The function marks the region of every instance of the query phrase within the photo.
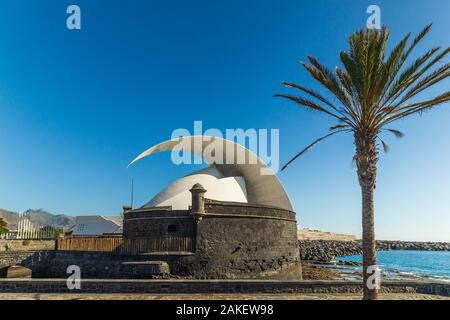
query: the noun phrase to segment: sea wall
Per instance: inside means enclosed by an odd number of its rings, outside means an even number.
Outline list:
[[[200,293],[204,294],[213,293],[237,293],[244,294],[267,293],[276,294],[297,293],[310,294],[345,293],[362,294],[363,287],[360,281],[317,280],[313,281],[305,281],[235,280],[97,280],[81,279],[81,290],[69,290],[65,279],[29,279],[25,280],[7,279],[0,279],[0,292],[19,293],[120,293],[136,293],[140,294],[153,293]],[[382,281],[381,288],[381,293],[417,293],[450,296],[450,284],[439,282],[409,281]]]
[[[80,252],[56,251],[51,261],[51,263],[46,270],[46,276],[53,278],[62,278],[67,277],[67,268],[72,265],[76,265],[80,268],[82,277],[88,279],[151,279],[155,277],[166,277],[170,272],[169,264],[165,261],[155,260],[145,260],[144,256],[140,261],[133,257],[100,252]]]
[[[302,260],[328,262],[339,256],[357,255],[362,254],[362,247],[360,241],[340,241],[318,240],[300,240],[299,245],[300,254]],[[383,251],[396,250],[412,250],[435,251],[450,251],[450,243],[428,242],[389,241],[386,241],[377,241],[377,250]]]
[[[48,250],[50,251],[14,251],[0,252],[0,278],[5,276],[6,268],[15,265],[19,265],[31,269],[33,278],[67,278],[67,268],[72,265],[79,266],[83,277],[87,279],[97,278],[106,279],[151,279],[155,277],[161,278],[169,275],[170,271],[168,262],[160,260],[158,256],[151,260],[146,259],[142,256],[140,261],[129,257],[99,252],[71,252]]]

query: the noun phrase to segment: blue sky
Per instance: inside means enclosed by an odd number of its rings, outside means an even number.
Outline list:
[[[393,43],[409,31],[416,33],[428,22],[435,23],[432,32],[418,49],[418,54],[436,45],[449,46],[450,2],[446,0],[422,1],[261,1],[157,1],[5,0],[0,3],[0,147],[0,207],[12,210],[43,208],[51,212],[76,215],[89,214],[117,214],[130,198],[130,179],[135,179],[135,205],[142,205],[164,186],[196,168],[172,165],[169,154],[157,154],[128,169],[126,165],[139,153],[154,144],[167,139],[175,128],[193,129],[193,120],[202,120],[204,128],[280,128],[280,161],[285,162],[297,151],[328,130],[331,120],[321,115],[304,111],[284,101],[272,98],[273,93],[288,92],[279,82],[291,81],[318,88],[298,65],[310,53],[331,68],[338,64],[338,52],[346,47],[348,34],[365,26],[367,5],[374,4],[381,6],[382,22],[391,28]],[[402,121],[395,126],[407,134],[401,141],[389,137],[391,152],[380,157],[376,201],[376,232],[379,239],[441,240],[450,242],[450,147],[450,106],[446,105],[424,115]],[[354,167],[350,164],[354,151],[351,136],[343,135],[323,143],[279,175],[291,198],[301,226],[357,234],[361,233],[360,193]],[[80,5],[82,13],[82,30],[70,31],[65,27],[66,7],[71,4]],[[450,86],[448,80],[429,93],[442,92]]]

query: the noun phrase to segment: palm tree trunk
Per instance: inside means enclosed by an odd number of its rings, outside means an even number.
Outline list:
[[[362,227],[363,231],[362,236],[363,264],[363,273],[364,295],[364,300],[370,300],[377,299],[378,289],[373,287],[369,287],[370,283],[373,284],[369,278],[374,271],[368,272],[368,266],[377,266],[376,257],[376,245],[374,227],[374,219],[373,188],[361,187],[362,193]]]
[[[374,192],[376,180],[376,173],[378,156],[375,141],[376,135],[368,134],[355,135],[356,153],[356,161],[358,169],[358,177],[361,188],[362,196],[362,231],[363,269],[363,289],[364,294],[363,299],[368,300],[377,299],[378,289],[374,286],[373,277],[370,278],[374,271],[369,272],[368,268],[371,266],[376,266],[376,247],[374,227]]]

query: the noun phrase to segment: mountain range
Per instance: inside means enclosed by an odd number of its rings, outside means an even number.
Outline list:
[[[61,214],[55,215],[46,211],[42,209],[32,210],[34,209],[30,209],[22,213],[27,216],[30,221],[37,226],[41,227],[48,226],[52,226],[56,228],[62,228],[68,230],[72,228],[75,224],[75,217],[70,216]],[[19,213],[6,210],[0,208],[0,218],[7,222],[7,228],[10,230],[16,230],[19,219]]]

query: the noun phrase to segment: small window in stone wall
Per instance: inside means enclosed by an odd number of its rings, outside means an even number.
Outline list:
[[[177,226],[175,225],[168,225],[168,233],[175,233],[177,230]]]

